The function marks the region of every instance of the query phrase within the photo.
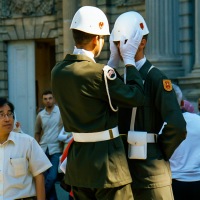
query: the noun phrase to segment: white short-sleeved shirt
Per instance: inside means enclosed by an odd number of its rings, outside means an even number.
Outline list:
[[[34,177],[45,171],[52,166],[52,165],[43,151],[34,138],[26,134],[22,134],[14,132],[11,132],[8,137],[7,141],[0,145],[0,200],[12,200],[21,198],[26,197],[36,196],[35,182],[33,181],[33,177]]]
[[[41,139],[39,143],[44,152],[46,152],[47,148],[48,148],[50,156],[51,155],[57,153],[62,153],[63,149],[63,148],[59,140],[58,141],[58,136],[63,126],[62,120],[61,118],[60,111],[57,105],[55,105],[51,113],[49,114],[45,109],[39,112],[36,118],[35,128],[35,132],[41,132],[42,129],[43,133]]]
[[[187,125],[186,130],[187,128],[187,136],[186,138],[177,148],[170,159],[170,165],[172,173],[172,178],[181,181],[189,182],[196,181],[200,181],[200,116],[194,113],[185,112],[183,115]]]

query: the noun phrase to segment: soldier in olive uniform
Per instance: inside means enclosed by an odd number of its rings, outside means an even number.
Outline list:
[[[172,87],[171,81],[167,78],[165,74],[151,64],[146,58],[144,54],[144,50],[147,41],[148,29],[144,20],[140,14],[131,10],[119,16],[116,21],[110,37],[117,45],[121,34],[125,34],[127,40],[130,36],[131,32],[135,29],[135,26],[139,24],[143,30],[143,37],[135,57],[136,67],[141,75],[144,84],[145,100],[145,104],[136,108],[135,122],[133,118],[133,110],[128,108],[121,108],[119,111],[119,132],[122,134],[127,134],[130,129],[134,130],[133,133],[145,133],[145,139],[139,144],[143,145],[143,141],[146,141],[147,147],[147,157],[142,159],[128,159],[129,168],[133,179],[132,187],[134,199],[139,200],[173,200],[173,195],[171,187],[171,173],[169,163],[168,161],[174,151],[185,138],[186,136],[186,124],[177,101],[175,93]],[[131,150],[137,147],[138,144],[136,139],[136,146],[130,146],[126,140],[125,145],[128,152],[128,145]],[[162,134],[158,138],[158,134],[165,121],[165,125],[162,131]],[[110,65],[112,66],[112,62],[110,61]]]
[[[124,106],[129,107],[138,106],[142,106],[144,102],[143,87],[142,80],[139,73],[135,67],[135,61],[134,57],[142,38],[142,30],[138,25],[138,29],[133,33],[133,42],[128,42],[122,41],[120,47],[121,53],[125,63],[127,72],[127,81],[130,85],[125,85],[122,80],[118,78],[116,73],[111,67],[96,63],[93,57],[97,57],[100,53],[104,43],[104,36],[109,34],[109,28],[107,19],[105,15],[100,9],[90,6],[84,6],[77,11],[72,21],[71,27],[76,46],[72,55],[68,54],[63,61],[57,64],[52,71],[52,89],[60,109],[65,130],[73,133],[74,141],[70,147],[68,154],[66,171],[65,176],[65,183],[72,186],[72,189],[75,199],[84,200],[93,200],[97,199],[106,200],[132,200],[133,196],[130,184],[132,181],[128,166],[123,144],[117,128],[118,119],[117,106]],[[118,54],[116,46],[115,53]],[[135,41],[133,46],[131,44]]]

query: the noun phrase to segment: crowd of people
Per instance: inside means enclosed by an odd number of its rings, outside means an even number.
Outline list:
[[[75,14],[71,23],[71,28],[75,44],[73,54],[67,54],[63,61],[56,64],[51,73],[52,81],[52,90],[45,90],[42,95],[42,99],[44,107],[37,115],[35,123],[35,131],[34,138],[23,133],[19,123],[15,119],[14,105],[5,98],[0,98],[0,161],[0,174],[2,178],[3,190],[0,189],[0,196],[7,200],[20,199],[57,200],[55,185],[60,172],[62,175],[62,185],[70,194],[70,198],[76,200],[156,200],[192,200],[200,198],[200,150],[198,144],[200,140],[200,97],[198,101],[199,113],[194,113],[194,106],[184,98],[179,87],[171,82],[169,78],[146,58],[145,53],[149,32],[145,19],[137,12],[133,11],[126,12],[118,16],[110,33],[108,20],[103,11],[96,7],[90,6],[83,6]],[[104,38],[109,35],[110,55],[107,65],[94,61],[100,54],[104,44]],[[59,170],[63,160],[62,154],[67,147],[67,162],[64,172]],[[116,69],[122,63],[124,67],[124,74],[120,75]]]

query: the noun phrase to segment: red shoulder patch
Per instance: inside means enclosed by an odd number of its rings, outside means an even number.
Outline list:
[[[164,79],[163,82],[163,86],[166,91],[172,91],[172,85],[171,80],[167,79]]]

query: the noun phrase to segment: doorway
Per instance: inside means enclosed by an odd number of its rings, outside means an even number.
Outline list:
[[[34,132],[35,120],[37,112],[42,108],[42,98],[41,96],[43,91],[51,88],[51,71],[55,64],[55,39],[46,39],[42,40],[17,41],[9,42],[8,45],[8,95],[9,99],[15,106],[17,120],[21,123],[22,131],[34,137]]]
[[[43,110],[42,98],[42,94],[44,90],[51,89],[51,71],[55,64],[55,40],[53,39],[47,39],[43,40],[37,40],[35,43],[35,63],[36,61],[35,68],[35,78],[36,98],[36,112],[39,112],[42,108]]]

